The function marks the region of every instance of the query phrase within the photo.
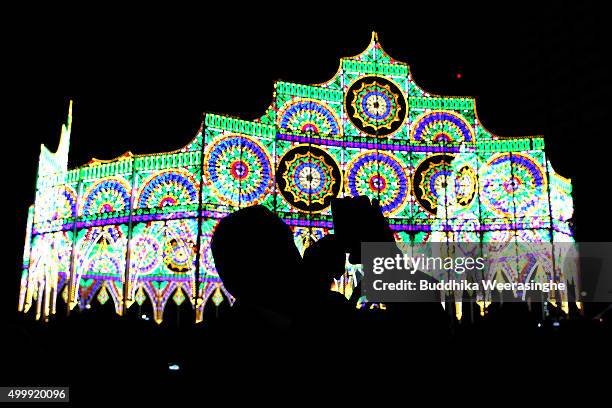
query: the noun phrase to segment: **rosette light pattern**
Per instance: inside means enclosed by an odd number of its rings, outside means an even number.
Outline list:
[[[321,101],[316,101],[308,99],[296,99],[287,103],[279,112],[279,125],[283,132],[295,134],[310,134],[337,136],[341,133],[338,117],[331,108]]]
[[[405,204],[408,198],[409,182],[405,172],[404,167],[396,158],[389,154],[380,152],[366,152],[356,156],[347,166],[346,185],[346,189],[347,193],[354,197],[364,195],[379,200],[382,209],[385,215],[393,214],[399,211]]]
[[[332,199],[339,194],[341,186],[341,175],[339,167],[333,158],[324,150],[314,147],[305,145],[296,147],[290,150],[281,158],[277,174],[277,180],[280,192],[290,205],[302,211],[320,211],[328,207]]]
[[[424,160],[417,167],[413,178],[414,193],[418,203],[427,211],[432,214],[437,214],[439,205],[443,207],[448,203],[454,203],[454,198],[455,189],[451,187],[454,182],[454,176],[451,166],[452,156],[448,155],[433,155]]]
[[[130,186],[124,180],[117,178],[108,178],[100,180],[89,187],[85,194],[82,210],[82,215],[93,215],[103,213],[108,213],[127,210],[130,206]]]
[[[521,153],[501,153],[493,156],[486,164],[483,169],[481,199],[485,206],[501,217],[528,216],[541,202],[547,196],[547,182],[544,170],[532,157]]]
[[[474,142],[474,137],[473,132],[471,128],[464,118],[454,112],[446,111],[433,111],[425,114],[418,119],[412,129],[412,139],[419,142],[436,143],[457,143]]]
[[[166,266],[171,272],[178,273],[189,273],[194,266],[195,254],[195,248],[194,243],[190,241],[188,237],[178,237],[171,237],[165,241],[163,249],[164,257],[164,262]]]
[[[263,200],[269,191],[272,183],[272,173],[269,155],[261,144],[253,138],[243,136],[231,135],[215,140],[205,151],[204,164],[205,178],[212,187],[221,201],[234,206],[247,206],[254,205]]]
[[[349,88],[346,98],[346,107],[348,116],[352,123],[360,130],[371,135],[382,136],[387,136],[395,132],[403,124],[406,114],[406,105],[405,100],[401,92],[397,86],[389,80],[378,77],[365,77],[358,80]]]
[[[151,208],[182,205],[196,204],[198,201],[198,192],[194,178],[189,172],[181,170],[167,170],[152,176],[144,182],[143,187],[139,193],[138,204],[138,208]]]

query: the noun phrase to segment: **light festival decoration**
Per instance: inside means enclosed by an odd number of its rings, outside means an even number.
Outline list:
[[[418,87],[407,64],[392,59],[382,48],[375,33],[368,47],[360,55],[341,59],[337,74],[324,84],[310,85],[276,81],[273,102],[262,117],[253,121],[208,113],[193,140],[181,149],[166,153],[139,155],[128,153],[111,160],[92,160],[79,168],[67,169],[73,104],[62,130],[58,151],[53,153],[42,145],[39,159],[34,206],[29,207],[18,310],[46,320],[55,313],[58,297],[68,304],[69,310],[112,302],[119,316],[132,306],[150,302],[156,322],[161,323],[168,300],[195,308],[197,321],[203,321],[206,303],[234,302],[216,273],[209,243],[219,219],[238,209],[259,203],[274,212],[292,228],[298,248],[302,251],[311,243],[333,230],[330,202],[335,197],[365,195],[379,200],[397,239],[415,245],[446,240],[478,242],[491,251],[503,251],[510,242],[573,242],[570,221],[573,209],[571,181],[555,173],[545,152],[543,137],[500,137],[487,130],[477,116],[474,98],[434,95]],[[552,254],[532,254],[529,259],[509,260],[494,271],[508,281],[551,278],[571,280],[539,259],[550,259]],[[333,284],[334,290],[350,294],[360,268],[347,266],[347,275]],[[567,294],[551,294],[553,301],[568,302]]]

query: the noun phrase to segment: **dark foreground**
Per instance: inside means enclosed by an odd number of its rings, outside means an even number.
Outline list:
[[[464,382],[471,389],[489,388],[505,379],[502,386],[541,387],[548,381],[555,387],[582,380],[588,383],[600,372],[609,372],[611,343],[609,312],[597,318],[554,316],[554,311],[543,321],[533,313],[519,318],[515,313],[501,310],[489,313],[484,319],[472,314],[461,323],[451,322],[450,335],[447,339],[420,341],[421,337],[410,328],[389,319],[386,311],[363,311],[364,331],[359,335],[326,334],[327,327],[310,327],[307,333],[287,334],[254,332],[238,336],[224,336],[223,318],[210,314],[207,323],[192,325],[186,311],[160,326],[135,314],[122,318],[103,312],[73,313],[70,317],[60,316],[45,324],[20,316],[3,328],[5,361],[2,384],[21,386],[45,385],[70,386],[71,402],[78,404],[142,402],[202,402],[196,406],[206,406],[205,401],[230,402],[238,398],[275,398],[287,393],[308,398],[331,390],[337,397],[367,393],[368,384],[383,383],[389,386],[396,381],[406,390],[418,390],[425,386],[438,390]]]

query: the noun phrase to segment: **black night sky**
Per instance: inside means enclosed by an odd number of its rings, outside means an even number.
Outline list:
[[[238,11],[243,6],[233,2],[234,11],[182,8],[170,11],[163,8],[66,10],[56,14],[38,9],[36,15],[21,12],[4,16],[16,24],[4,39],[3,64],[10,71],[4,78],[9,90],[3,141],[18,160],[4,171],[11,188],[4,193],[15,207],[8,214],[9,232],[3,283],[3,310],[16,310],[19,272],[28,205],[33,201],[36,167],[41,142],[55,151],[70,98],[75,102],[69,166],[79,166],[91,158],[110,159],[129,150],[135,153],[150,153],[180,148],[192,139],[200,125],[203,112],[220,112],[251,120],[260,116],[271,103],[274,79],[316,84],[334,76],[341,57],[355,55],[367,46],[372,30],[377,31],[383,48],[396,60],[407,62],[418,85],[435,94],[476,96],[479,118],[491,132],[506,136],[545,135],[547,154],[558,173],[573,180],[576,238],[581,241],[609,241],[604,191],[610,173],[604,145],[609,139],[609,126],[603,125],[611,116],[604,99],[608,95],[609,69],[602,57],[609,50],[605,14],[595,6],[560,2],[502,3],[494,8],[435,4],[429,7],[382,9],[383,4],[374,5],[371,12],[324,12],[319,5],[313,10],[287,10],[286,16],[272,15],[257,6]]]

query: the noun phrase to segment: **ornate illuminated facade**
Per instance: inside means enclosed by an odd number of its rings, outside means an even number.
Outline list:
[[[216,273],[208,245],[218,219],[239,208],[260,203],[278,214],[293,229],[299,249],[331,231],[330,201],[334,197],[365,195],[379,199],[398,240],[420,243],[445,239],[484,243],[573,241],[569,222],[573,209],[570,180],[556,174],[546,156],[543,137],[499,137],[486,130],[477,116],[474,98],[432,95],[417,86],[407,65],[386,55],[374,34],[368,48],[356,57],[342,58],[337,74],[330,81],[313,86],[277,81],[271,104],[263,117],[252,121],[208,113],[199,132],[187,146],[173,152],[144,155],[126,154],[110,161],[93,160],[78,169],[67,169],[71,114],[64,128],[56,154],[41,146],[35,203],[29,210],[19,306],[24,313],[34,308],[37,318],[54,314],[58,297],[73,307],[86,308],[94,302],[112,302],[119,315],[134,303],[152,302],[155,320],[161,323],[166,302],[190,302],[201,322],[206,302],[233,302]],[[533,258],[519,268],[501,268],[498,272],[509,280],[527,280],[538,274],[553,275]],[[335,289],[346,288],[346,282],[338,282]],[[354,279],[353,272],[346,274],[347,280]]]

